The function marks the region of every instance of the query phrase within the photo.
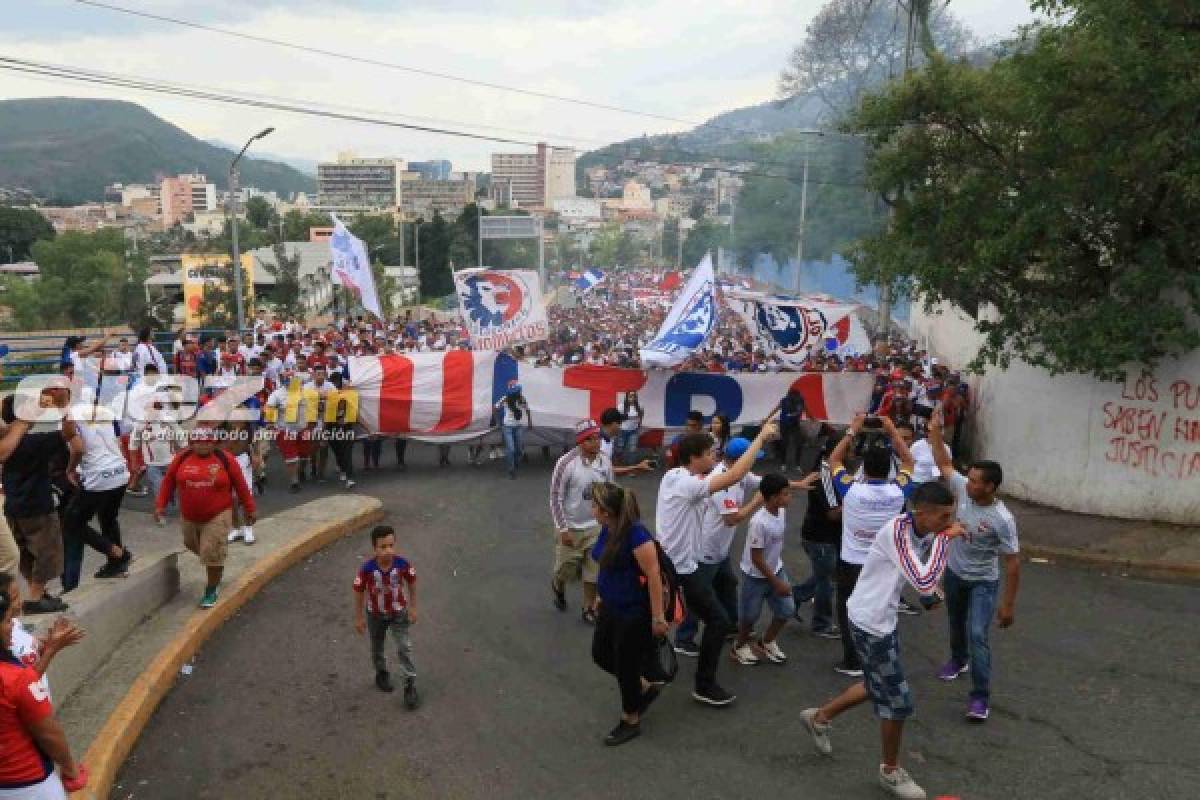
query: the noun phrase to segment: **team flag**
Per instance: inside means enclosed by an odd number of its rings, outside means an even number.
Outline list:
[[[588,291],[604,280],[605,273],[598,269],[593,268],[586,271],[580,275],[574,284],[577,289],[581,291]]]
[[[332,278],[334,284],[347,287],[357,295],[364,309],[372,313],[382,320],[383,316],[376,289],[373,272],[363,242],[352,234],[335,215],[331,215],[335,226],[335,230],[330,240],[333,265]]]

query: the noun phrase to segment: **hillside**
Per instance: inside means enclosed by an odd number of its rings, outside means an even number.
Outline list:
[[[715,156],[729,158],[750,157],[751,151],[749,145],[761,137],[770,137],[791,130],[816,128],[820,122],[821,104],[814,97],[781,104],[769,102],[725,112],[686,132],[637,138],[611,144],[584,154],[577,160],[580,173],[589,166],[601,165],[612,166],[627,158],[687,163]]]
[[[133,103],[110,100],[74,98],[37,98],[0,101],[0,187],[28,189],[54,204],[73,204],[101,200],[105,186],[113,182],[131,183],[152,181],[161,175],[196,171],[204,174],[221,188],[226,188],[228,166],[235,153],[200,140]],[[241,165],[241,184],[279,192],[284,197],[298,191],[315,192],[315,179],[282,163],[246,158]]]

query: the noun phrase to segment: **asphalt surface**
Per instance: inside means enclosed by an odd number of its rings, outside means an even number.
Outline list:
[[[854,709],[835,723],[833,758],[816,755],[798,719],[799,711],[834,696],[848,681],[831,670],[840,648],[792,623],[779,638],[789,663],[743,667],[723,660],[719,678],[739,699],[727,710],[703,708],[689,698],[694,661],[683,658],[679,676],[643,721],[642,737],[615,750],[600,743],[620,714],[615,681],[590,663],[591,630],[578,619],[579,592],[572,586],[568,614],[551,608],[547,586],[552,554],[546,501],[550,467],[536,455],[515,481],[507,480],[498,461],[476,470],[463,465],[460,447],[451,469],[437,469],[434,448],[413,445],[406,474],[395,473],[388,451],[382,473],[364,475],[358,490],[382,497],[401,549],[419,573],[419,620],[412,632],[423,704],[415,713],[404,710],[400,692],[385,696],[374,688],[367,643],[353,632],[350,580],[370,548],[365,532],[341,541],[274,582],[206,645],[155,715],[119,776],[113,798],[538,798],[542,797],[709,798],[797,796],[817,798],[877,798],[878,726],[868,707]],[[1200,591],[1026,563],[1014,628],[993,631],[993,717],[981,727],[963,721],[967,680],[945,685],[932,676],[948,655],[943,613],[901,618],[902,658],[914,690],[918,716],[907,725],[902,760],[931,798],[1195,798],[1200,775],[1195,756],[1200,738],[1200,676],[1195,667]],[[790,510],[787,562],[795,579],[809,572],[799,541],[802,499]],[[657,476],[629,480],[651,519]],[[276,484],[267,491],[266,510],[292,501]]]

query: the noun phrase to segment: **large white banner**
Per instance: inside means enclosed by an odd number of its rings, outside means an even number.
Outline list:
[[[454,272],[454,279],[462,317],[476,350],[497,351],[521,343],[545,340],[549,335],[549,326],[537,272],[530,270],[494,270],[486,268],[476,268]]]
[[[619,407],[626,391],[637,391],[645,416],[643,425],[648,428],[683,428],[689,410],[727,414],[735,425],[758,424],[793,386],[802,393],[810,417],[847,424],[856,412],[866,410],[874,380],[870,373],[798,373],[744,374],[676,373],[585,365],[557,368],[519,364],[507,355],[484,352],[453,351],[445,353],[359,357],[350,359],[350,381],[359,394],[358,418],[371,433],[446,436],[490,429],[492,405],[501,397],[510,379],[521,382],[536,427],[569,430],[581,419],[598,418],[605,408]]]
[[[871,349],[869,339],[859,317],[856,305],[819,302],[802,299],[784,299],[759,293],[730,291],[724,294],[726,303],[743,321],[766,352],[778,356],[787,366],[800,367],[812,349],[833,350],[843,355],[867,353]]]
[[[673,367],[679,365],[703,345],[716,323],[717,313],[716,283],[710,255],[706,254],[695,270],[688,283],[680,293],[654,339],[640,351],[642,363],[648,367]]]
[[[372,313],[381,320],[383,316],[369,259],[363,242],[351,234],[345,226],[335,215],[331,215],[335,224],[335,230],[330,239],[332,262],[332,280],[334,284],[345,286],[355,293],[359,298],[363,308]]]

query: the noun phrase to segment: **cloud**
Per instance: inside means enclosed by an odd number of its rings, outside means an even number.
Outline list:
[[[301,0],[248,7],[242,0],[215,0],[199,5],[179,0],[135,4],[150,12],[198,20],[234,30],[415,67],[651,112],[695,123],[727,110],[772,98],[779,68],[820,4],[814,0],[708,0],[701,4],[667,0],[590,0],[561,4],[514,0],[501,7],[472,0],[423,0],[402,4],[373,0],[335,3]],[[528,135],[496,133],[517,139],[543,140],[587,148],[637,135],[688,128],[687,124],[600,110],[324,57],[161,23],[133,21],[125,16],[61,0],[16,13],[15,30],[25,34],[5,50],[15,56],[255,94],[313,100],[364,109],[373,114],[402,114],[524,130]],[[490,153],[521,148],[358,124],[224,106],[134,92],[51,84],[4,75],[0,96],[61,95],[120,97],[138,102],[198,137],[238,141],[264,125],[275,125],[269,150],[307,158],[326,159],[343,150],[413,159],[448,157],[460,168],[488,169]],[[971,25],[975,16],[987,22],[986,36],[1012,16],[1000,9],[1015,4],[996,0],[961,0],[954,8]]]

